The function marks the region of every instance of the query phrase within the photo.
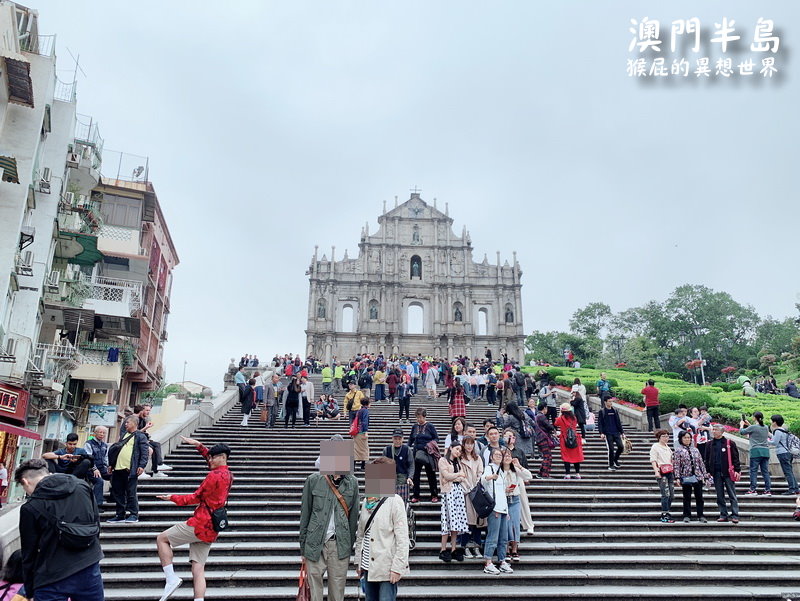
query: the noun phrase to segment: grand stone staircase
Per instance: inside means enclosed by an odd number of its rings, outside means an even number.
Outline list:
[[[794,498],[778,494],[786,490],[782,480],[773,485],[774,498],[740,496],[741,524],[718,524],[713,492],[707,494],[706,513],[710,523],[680,523],[680,493],[672,509],[678,523],[660,524],[659,494],[647,457],[652,440],[646,433],[632,433],[634,452],[622,458],[623,468],[616,472],[606,471],[605,446],[596,435],[590,436],[581,480],[562,480],[563,469],[556,452],[553,480],[535,480],[528,488],[536,535],[524,536],[520,547],[522,562],[514,564],[513,575],[490,576],[483,573],[481,559],[445,564],[439,561],[439,506],[424,502],[416,506],[418,543],[411,555],[411,574],[402,580],[398,596],[404,599],[452,601],[467,599],[669,599],[781,599],[800,589],[800,524],[791,520]],[[239,426],[239,409],[234,409],[214,426],[197,430],[195,437],[205,443],[227,442],[234,451],[229,462],[236,477],[229,504],[230,527],[213,546],[207,567],[208,599],[293,600],[296,594],[299,559],[297,536],[302,485],[318,454],[319,442],[335,433],[346,435],[346,420],[290,429],[267,430],[256,418],[247,429]],[[107,600],[151,601],[160,597],[164,579],[155,551],[155,534],[190,516],[192,510],[157,500],[155,494],[192,492],[207,472],[203,461],[193,449],[183,446],[167,457],[174,469],[168,478],[143,480],[139,486],[141,511],[139,524],[104,524],[101,536],[105,557],[102,563]],[[374,457],[391,441],[391,430],[397,426],[397,406],[379,402],[371,407],[370,449]],[[429,402],[416,397],[411,407],[427,406],[430,419],[444,437],[449,421],[445,400]],[[192,599],[187,549],[175,551],[176,572],[186,581],[173,598]],[[468,406],[468,418],[476,424],[495,412],[482,401]],[[357,599],[356,575],[351,570],[347,591],[349,599]]]

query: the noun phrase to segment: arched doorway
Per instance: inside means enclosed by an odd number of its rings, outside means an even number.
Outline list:
[[[412,303],[407,307],[406,333],[411,334],[424,334],[424,307],[419,303]]]

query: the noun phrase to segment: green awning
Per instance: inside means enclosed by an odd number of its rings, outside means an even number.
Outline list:
[[[2,181],[6,182],[19,184],[16,159],[12,157],[0,156],[0,170],[2,170]]]
[[[73,263],[81,265],[93,265],[103,259],[103,256],[97,247],[97,237],[85,234],[61,231],[56,246],[56,256],[60,258],[68,259]]]

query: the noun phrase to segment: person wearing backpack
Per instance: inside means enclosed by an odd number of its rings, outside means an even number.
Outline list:
[[[24,462],[17,468],[14,478],[31,498],[20,507],[19,528],[26,598],[44,601],[72,598],[84,601],[104,601],[104,592],[99,563],[103,556],[99,539],[99,513],[90,484],[69,474],[50,474],[45,460],[36,458]]]
[[[559,429],[559,436],[561,455],[565,468],[565,474],[564,479],[569,479],[573,478],[570,472],[573,466],[575,470],[574,479],[581,479],[580,472],[580,465],[584,460],[583,446],[577,420],[573,414],[572,407],[569,403],[564,403],[560,406],[561,414],[555,421],[555,427]]]
[[[794,495],[799,493],[798,484],[793,472],[792,464],[794,456],[791,451],[790,439],[797,437],[783,428],[784,422],[784,418],[779,414],[771,415],[771,424],[772,436],[768,443],[775,448],[777,457],[779,461],[788,486],[788,491],[781,494],[786,495]]]
[[[124,425],[127,433],[116,443],[109,448],[109,464],[112,469],[111,478],[111,493],[116,505],[115,516],[107,521],[112,523],[119,522],[137,523],[139,509],[137,493],[138,479],[143,474],[149,458],[149,449],[147,437],[144,432],[138,430],[138,416],[134,414],[125,418]],[[129,515],[125,517],[126,510]]]

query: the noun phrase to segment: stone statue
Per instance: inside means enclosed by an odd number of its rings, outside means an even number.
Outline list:
[[[412,260],[411,269],[411,273],[412,277],[421,277],[421,265],[419,260]]]
[[[319,299],[317,305],[317,318],[321,318],[322,319],[326,318],[326,307],[324,299]]]
[[[419,228],[415,225],[413,229],[412,238],[412,242],[419,245],[420,241]]]
[[[372,302],[374,303],[370,303],[369,310],[369,319],[373,320],[377,320],[378,318],[378,308],[377,303]]]
[[[512,310],[509,308],[510,309],[506,309],[505,316],[505,322],[508,323],[513,323],[514,321],[514,316]]]
[[[454,321],[459,322],[463,321],[463,315],[461,310],[459,306],[455,307],[454,317]]]

